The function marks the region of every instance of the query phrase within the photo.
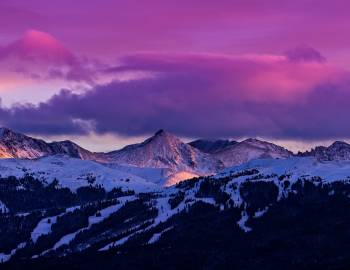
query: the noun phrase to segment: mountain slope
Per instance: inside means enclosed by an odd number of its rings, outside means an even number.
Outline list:
[[[92,160],[97,159],[100,155],[89,151],[70,141],[65,141],[48,143],[42,140],[33,138],[20,133],[15,132],[7,128],[0,128],[0,158],[20,158],[33,159],[41,157],[50,155],[63,154],[67,155],[71,157]]]
[[[198,139],[200,140],[196,140],[189,143],[189,145],[196,148],[201,151],[207,153],[214,153],[218,151],[222,150],[227,147],[231,145],[237,144],[237,142],[236,141],[224,140],[212,140]]]
[[[350,194],[349,184],[350,172],[350,161],[322,162],[312,157],[294,157],[289,159],[271,159],[253,160],[245,164],[226,169],[213,177],[204,177],[183,182],[175,186],[155,192],[143,193],[114,198],[101,204],[82,205],[52,213],[45,211],[41,214],[36,211],[20,220],[11,203],[14,203],[4,187],[0,186],[0,194],[5,194],[3,201],[9,209],[8,217],[23,225],[17,235],[12,235],[9,243],[5,242],[9,234],[0,234],[0,258],[11,259],[6,269],[23,269],[23,265],[33,265],[33,269],[42,269],[49,264],[54,269],[69,268],[78,264],[86,269],[111,268],[117,265],[122,269],[169,269],[185,268],[201,269],[244,269],[340,269],[339,265],[347,266],[346,262],[350,257],[347,249],[350,238],[349,220]],[[32,190],[28,190],[25,199],[32,200]],[[12,222],[2,225],[9,230],[13,230]],[[36,242],[32,240],[34,232],[40,232]],[[324,267],[325,263],[336,266],[332,268]],[[48,220],[51,220],[51,229],[47,229]],[[9,192],[20,192],[18,188]]]
[[[287,158],[292,157],[293,153],[284,148],[268,142],[262,141],[255,139],[248,139],[233,145],[228,146],[223,149],[213,153],[214,157],[222,161],[226,167],[238,165],[254,159],[269,158]]]
[[[222,163],[208,154],[202,152],[189,145],[184,143],[177,137],[160,129],[155,135],[141,143],[127,146],[120,150],[112,152],[106,154],[107,159],[112,162],[140,167],[163,168],[168,168],[174,172],[186,171],[201,174],[206,174],[215,172],[222,168]]]
[[[335,141],[334,143],[327,147],[323,146],[318,146],[311,150],[303,153],[299,153],[300,156],[313,156],[317,158],[319,160],[328,161],[337,160],[341,161],[342,160],[350,160],[350,144],[340,141]]]
[[[157,190],[159,186],[131,173],[124,172],[115,168],[107,167],[99,163],[93,161],[71,158],[65,155],[56,155],[52,156],[48,156],[33,160],[29,159],[0,159],[0,177],[9,177],[13,176],[19,178],[29,175],[45,183],[51,183],[56,179],[61,187],[66,187],[73,191],[82,186],[96,185],[101,186],[107,190],[110,190],[116,187],[128,190],[142,191]]]

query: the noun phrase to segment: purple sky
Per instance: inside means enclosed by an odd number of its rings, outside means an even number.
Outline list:
[[[113,149],[151,134],[160,127],[186,138],[207,137],[241,138],[249,136],[266,138],[288,145],[310,145],[323,141],[350,138],[350,126],[347,122],[350,109],[350,1],[295,1],[226,0],[218,1],[195,0],[177,1],[62,0],[58,1],[34,0],[1,0],[0,5],[0,123],[20,131],[50,139],[69,137],[95,150]],[[97,138],[104,143],[96,144]]]

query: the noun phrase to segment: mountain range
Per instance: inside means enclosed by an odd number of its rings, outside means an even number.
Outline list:
[[[187,143],[169,132],[160,130],[143,142],[105,153],[91,152],[70,141],[46,142],[4,128],[0,130],[0,253],[0,268],[5,269],[113,269],[269,269],[325,269],[349,269],[350,213],[350,144],[337,141],[328,147],[320,146],[305,152],[296,154],[278,145],[253,138],[240,141],[202,139]]]
[[[0,158],[36,159],[48,156],[59,155],[65,155],[69,157],[93,161],[113,167],[117,167],[121,170],[132,172],[148,180],[166,185],[171,185],[183,180],[194,177],[214,174],[225,168],[242,164],[255,159],[278,158],[289,158],[295,156],[313,156],[322,161],[343,160],[350,160],[350,145],[344,142],[337,141],[328,147],[320,146],[305,152],[295,154],[287,149],[272,143],[252,138],[247,139],[239,142],[235,141],[216,139],[207,140],[201,139],[186,143],[176,136],[163,130],[159,130],[151,137],[140,143],[126,146],[121,149],[105,153],[99,152],[92,152],[68,140],[48,143],[43,140],[24,135],[7,128],[0,128]]]

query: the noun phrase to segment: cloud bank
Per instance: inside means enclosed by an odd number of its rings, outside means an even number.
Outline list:
[[[118,66],[108,69],[105,73],[116,74],[127,72],[147,72],[155,75],[150,77],[125,81],[117,81],[104,85],[99,85],[81,94],[64,89],[49,100],[38,105],[18,104],[9,109],[0,108],[0,124],[25,132],[48,135],[71,134],[85,134],[92,131],[102,134],[107,133],[114,133],[127,136],[144,135],[152,133],[159,128],[163,128],[182,136],[199,137],[225,137],[258,136],[282,139],[322,139],[346,137],[350,134],[350,125],[347,124],[350,111],[348,104],[350,97],[350,78],[349,73],[326,62],[325,58],[316,50],[303,46],[289,51],[284,55],[243,55],[239,56],[210,54],[135,54],[122,58]]]

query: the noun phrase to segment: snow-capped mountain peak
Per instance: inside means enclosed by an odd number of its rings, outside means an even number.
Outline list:
[[[175,171],[187,171],[191,172],[195,171],[201,173],[211,173],[216,171],[222,167],[221,162],[210,156],[181,141],[179,138],[172,134],[163,130],[159,130],[151,137],[141,143],[128,146],[120,150],[111,152],[107,154],[110,160],[120,164],[127,164],[142,167],[165,168],[169,168]]]
[[[33,138],[20,133],[15,132],[8,128],[2,127],[0,130],[0,158],[21,158],[32,159],[50,155],[63,154],[67,155],[71,157],[79,158],[84,159],[96,159],[95,154],[90,152],[87,150],[68,140],[65,141],[48,143],[40,139]]]
[[[215,153],[214,152],[214,156],[223,162],[226,167],[238,165],[254,159],[267,158],[288,158],[294,155],[290,151],[280,146],[253,138],[250,138],[235,144],[227,147]]]
[[[30,158],[30,159],[39,157],[45,155],[48,151],[49,147],[43,140],[35,139],[20,133],[15,132],[10,129],[4,127],[0,129],[0,157],[5,158]]]

